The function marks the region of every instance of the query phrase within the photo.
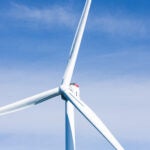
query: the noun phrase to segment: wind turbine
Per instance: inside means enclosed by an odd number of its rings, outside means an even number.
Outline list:
[[[124,150],[124,149],[115,138],[104,124],[90,108],[80,99],[80,95],[79,86],[75,83],[71,83],[71,81],[76,61],[80,45],[85,27],[90,7],[91,3],[91,0],[86,0],[86,1],[82,15],[73,41],[67,66],[63,77],[62,82],[58,87],[30,97],[24,99],[8,105],[1,107],[0,108],[0,115],[5,115],[9,113],[12,113],[16,111],[30,107],[34,105],[37,105],[45,101],[57,96],[61,96],[61,97],[65,102],[65,115],[66,135],[66,150],[74,150],[76,149],[75,144],[75,136],[74,115],[74,107],[98,130],[113,147],[117,150]]]

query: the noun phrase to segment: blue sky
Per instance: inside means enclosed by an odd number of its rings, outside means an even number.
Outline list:
[[[149,18],[150,12],[149,7],[150,1],[146,0],[106,0],[93,1],[84,36],[82,42],[73,80],[80,84],[81,97],[97,114],[127,150],[146,150],[150,149],[150,112],[149,108],[150,104],[150,95],[149,91],[150,87],[150,50],[150,27],[150,22]],[[62,1],[58,0],[31,0],[0,0],[0,91],[1,95],[0,102],[1,106],[55,87],[60,83],[63,75],[72,41],[85,1],[66,0]],[[41,150],[46,150],[50,149],[57,150],[64,149],[64,102],[57,98],[32,108],[0,118],[0,149],[7,150],[29,150],[34,149]],[[76,110],[76,130],[77,150],[113,149],[81,115]]]

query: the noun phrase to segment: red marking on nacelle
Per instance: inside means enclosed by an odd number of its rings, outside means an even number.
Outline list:
[[[79,88],[79,85],[76,83],[71,83],[71,85],[73,85]]]

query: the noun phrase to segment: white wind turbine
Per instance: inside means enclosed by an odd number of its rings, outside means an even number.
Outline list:
[[[67,66],[64,75],[62,82],[58,87],[44,92],[31,97],[26,98],[17,102],[1,107],[0,108],[0,115],[4,115],[27,108],[31,106],[39,104],[54,97],[59,96],[65,101],[65,111],[66,139],[66,150],[75,150],[75,136],[74,115],[74,107],[98,130],[114,148],[118,150],[124,150],[124,149],[115,138],[103,123],[89,107],[80,99],[79,91],[79,87],[76,83],[71,83],[71,80],[75,65],[80,45],[85,27],[90,7],[91,3],[91,0],[86,0],[86,3],[79,23],[75,36],[72,46]]]

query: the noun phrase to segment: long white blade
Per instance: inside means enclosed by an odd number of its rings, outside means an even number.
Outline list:
[[[76,32],[73,43],[72,44],[70,55],[68,62],[67,67],[65,71],[64,76],[62,82],[63,85],[69,85],[71,81],[72,76],[74,69],[78,53],[80,46],[80,45],[82,38],[86,23],[89,12],[90,7],[91,3],[91,0],[86,0],[86,2],[81,18]]]
[[[116,139],[111,133],[108,129],[104,124],[97,116],[85,103],[75,96],[74,96],[70,90],[67,90],[63,91],[62,89],[62,91],[64,95],[65,98],[66,96],[66,99],[70,100],[71,103],[79,110],[92,125],[106,138],[115,149],[120,150],[124,150],[124,149],[119,143]]]
[[[0,108],[0,116],[3,115],[18,111],[32,106],[35,105],[36,105],[45,101],[56,96],[60,95],[60,91],[59,88],[57,88],[47,91],[44,92],[33,96],[31,97],[29,97],[14,103],[1,107]]]

